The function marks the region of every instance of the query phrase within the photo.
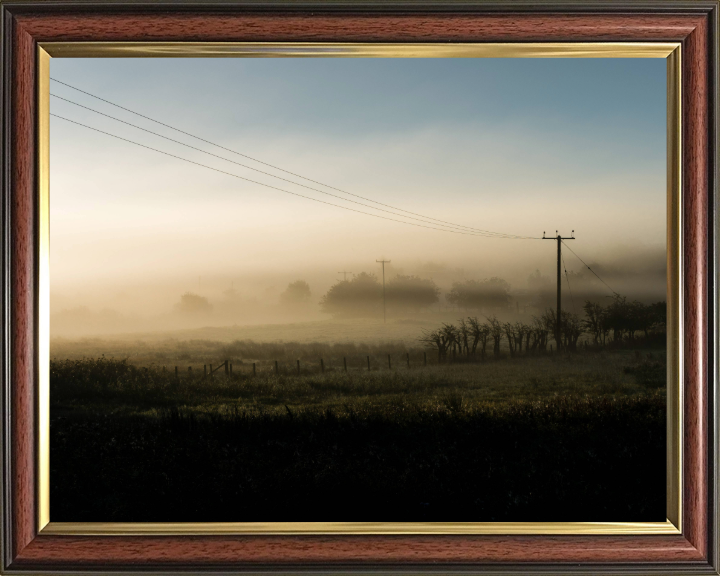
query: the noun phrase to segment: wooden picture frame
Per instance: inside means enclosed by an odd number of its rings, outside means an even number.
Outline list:
[[[303,4],[286,1],[265,4],[143,1],[95,2],[91,0],[28,2],[7,0],[0,3],[2,22],[2,292],[3,318],[2,351],[2,573],[194,571],[233,572],[399,571],[519,573],[534,572],[692,573],[719,574],[717,459],[718,455],[717,380],[717,155],[718,1],[525,4],[521,2],[442,4]],[[73,44],[79,42],[223,42],[436,43],[664,42],[680,44],[681,172],[682,301],[682,423],[681,531],[674,533],[616,535],[550,534],[248,534],[102,535],[60,534],[41,529],[41,480],[42,406],[38,407],[43,328],[39,320],[41,227],[38,182],[48,177],[36,168],[41,165],[38,70],[42,42]]]

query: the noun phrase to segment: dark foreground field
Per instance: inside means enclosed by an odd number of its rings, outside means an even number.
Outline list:
[[[263,373],[204,378],[197,371],[179,375],[158,367],[143,368],[112,359],[55,361],[51,364],[51,518],[56,521],[664,521],[666,420],[663,353],[623,351],[509,359],[482,363],[392,369],[303,371],[302,375]]]
[[[102,416],[73,419],[57,417],[52,422],[52,517],[54,521],[661,521],[665,519],[665,401],[660,394],[632,398],[558,399],[542,403],[527,402],[482,409],[449,408],[434,411],[398,406],[381,414],[331,410],[267,415],[245,413],[196,415],[176,409],[165,410],[157,417],[129,416]]]
[[[327,361],[325,371],[307,359],[299,375],[288,360],[277,375],[267,360],[255,376],[246,370],[204,378],[201,369],[180,372],[105,358],[51,362],[51,516],[54,521],[656,521],[665,520],[665,444],[666,432],[664,351],[644,349],[588,352],[424,366],[416,360],[408,366],[398,362],[390,369],[379,354],[368,371],[361,361],[346,372],[339,361]]]

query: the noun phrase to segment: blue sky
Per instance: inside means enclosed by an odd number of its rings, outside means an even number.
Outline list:
[[[293,130],[335,134],[381,134],[436,123],[465,123],[469,118],[500,126],[509,119],[531,122],[554,132],[574,131],[577,125],[597,131],[600,138],[610,136],[613,128],[625,128],[640,142],[651,148],[664,138],[664,127],[657,122],[665,115],[665,61],[658,59],[331,59],[246,58],[240,59],[125,59],[109,60],[65,59],[51,61],[54,75],[80,84],[93,93],[104,93],[160,117],[175,108],[194,106],[193,118],[183,118],[183,123],[210,131],[213,137],[231,136],[235,129],[282,131]],[[204,120],[215,118],[219,107],[227,122],[208,126]]]
[[[576,249],[591,258],[602,259],[623,250],[663,250],[665,241],[666,64],[663,59],[356,59],[225,58],[221,59],[52,59],[50,76],[232,149],[357,194],[464,225],[521,235],[576,229]],[[538,261],[553,263],[546,243],[491,240],[420,229],[368,217],[304,200],[193,166],[52,118],[51,127],[52,268],[57,287],[88,283],[88,262],[98,283],[145,275],[148,268],[161,277],[177,276],[192,268],[192,277],[231,259],[238,269],[263,271],[315,265],[319,253],[330,268],[373,260],[383,254],[408,264],[445,259],[455,265],[478,265],[479,274],[521,276]],[[53,98],[52,112],[220,169],[330,201],[335,200],[215,159],[108,120]],[[53,82],[51,92],[194,145],[199,143],[147,122]]]

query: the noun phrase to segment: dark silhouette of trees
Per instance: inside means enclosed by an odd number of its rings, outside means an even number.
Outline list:
[[[175,305],[176,311],[184,315],[206,315],[211,313],[213,309],[207,298],[201,296],[187,291],[185,294],[181,295],[180,302]]]
[[[649,327],[646,333],[646,338],[649,336],[648,331],[657,334],[665,334],[667,330],[667,306],[665,301],[664,301],[651,304],[647,306],[647,311],[649,318]]]
[[[392,314],[393,311],[406,311],[417,312],[439,301],[440,290],[432,279],[425,279],[415,276],[408,276],[398,275],[389,281],[386,286],[386,299],[388,312]]]
[[[561,329],[563,340],[564,350],[575,351],[577,348],[577,343],[580,337],[584,332],[581,320],[577,314],[571,313],[566,314],[563,310],[561,317]]]
[[[500,345],[503,335],[503,331],[502,326],[498,319],[494,316],[487,319],[489,330],[490,335],[493,341],[493,355],[498,358],[500,354]]]
[[[577,314],[571,313],[564,310],[561,311],[560,340],[558,343],[558,336],[556,333],[556,311],[552,308],[548,308],[541,318],[545,330],[552,335],[556,342],[556,348],[559,350],[568,350],[572,351],[576,350],[579,338],[584,331],[582,322]]]
[[[498,277],[493,277],[481,281],[473,280],[469,280],[453,283],[451,290],[446,296],[447,301],[463,309],[482,309],[505,308],[509,305],[510,299],[510,286],[508,282]]]
[[[322,311],[338,316],[359,317],[374,317],[382,313],[382,285],[374,274],[361,273],[348,280],[340,281],[331,287],[321,300],[320,305]],[[431,279],[425,279],[415,276],[398,275],[387,282],[385,293],[387,311],[389,315],[400,313],[415,313],[439,301],[440,290]]]
[[[382,315],[382,287],[376,275],[363,272],[354,276],[351,280],[340,281],[331,287],[321,300],[320,305],[322,311],[336,316],[357,317],[373,317]]]
[[[582,321],[585,331],[592,335],[594,344],[596,345],[605,344],[609,329],[604,308],[600,304],[587,301],[583,307],[585,314],[585,319]]]
[[[471,329],[469,323],[464,320],[466,319],[460,319],[459,321],[458,334],[460,342],[462,354],[468,356],[470,349],[470,341]]]
[[[480,322],[476,316],[458,320],[458,325],[444,324],[442,328],[425,334],[420,341],[438,349],[440,360],[444,359],[450,350],[469,357],[476,356],[478,352],[484,360],[488,343],[492,340],[494,357],[499,358],[502,340],[506,340],[510,357],[547,352],[548,337],[555,339],[557,350],[576,351],[581,336],[585,333],[592,336],[594,344],[598,346],[609,344],[633,343],[638,339],[637,332],[643,332],[646,341],[665,338],[667,315],[665,301],[646,305],[637,301],[629,302],[623,296],[616,296],[612,303],[606,306],[588,301],[584,305],[585,318],[581,319],[578,315],[567,311],[562,311],[559,341],[556,336],[556,310],[548,307],[541,317],[534,317],[531,324],[519,322],[500,322],[495,316],[487,317],[485,322]],[[612,332],[612,341],[608,338]]]
[[[628,302],[625,296],[616,295],[611,303],[602,311],[604,323],[608,331],[613,330],[613,342],[619,343],[626,339],[634,342],[637,332],[643,332],[646,339],[652,334],[662,335],[666,333],[666,302],[661,302],[645,305],[637,301]]]
[[[516,346],[516,336],[513,324],[509,322],[502,323],[502,328],[508,342],[508,347],[510,352],[510,356],[513,357],[515,356]]]
[[[499,357],[502,338],[507,338],[511,356],[522,353],[523,342],[526,342],[526,354],[530,349],[530,340],[533,339],[532,350],[537,350],[539,342],[543,342],[542,349],[544,349],[545,331],[540,332],[533,326],[521,323],[502,323],[494,316],[489,318],[484,322],[480,322],[476,316],[458,320],[458,326],[451,324],[444,323],[441,328],[431,332],[426,331],[419,340],[426,345],[437,349],[439,361],[445,359],[449,351],[470,358],[480,354],[481,359],[485,360],[488,343],[492,340],[494,357]]]
[[[490,336],[490,326],[486,323],[480,323],[477,317],[469,317],[467,321],[472,338],[471,354],[475,356],[478,346],[480,346],[481,359],[485,358],[487,344]]]
[[[443,361],[447,356],[447,352],[452,347],[458,345],[458,329],[452,325],[444,324],[441,328],[431,332],[425,332],[420,339],[421,342],[429,346],[437,348],[439,362]]]
[[[533,317],[533,321],[528,335],[528,341],[532,340],[529,350],[533,352],[537,350],[545,352],[547,348],[547,344],[548,330],[542,318]]]

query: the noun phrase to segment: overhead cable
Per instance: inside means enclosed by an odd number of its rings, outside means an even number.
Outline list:
[[[451,233],[481,237],[491,238],[496,237],[485,234],[433,227],[370,213],[315,198],[294,192],[268,184],[247,178],[179,156],[116,135],[55,114],[51,112],[50,116],[57,118],[82,127],[149,150],[204,168],[261,186],[327,205],[370,216],[382,219],[401,223],[413,226],[436,230]],[[523,239],[520,237],[507,237],[507,239]]]
[[[279,171],[350,196],[354,197],[400,212],[432,221],[433,223],[483,233],[490,236],[518,239],[538,239],[538,238],[494,232],[458,224],[413,212],[361,196],[304,176],[231,149],[135,111],[120,105],[59,80],[51,77],[51,80],[76,91],[172,130],[221,149]],[[170,140],[171,139],[97,111],[54,94],[55,97],[111,118]],[[240,164],[241,166],[267,174],[273,177],[290,182],[290,181],[268,173]],[[317,191],[317,189],[308,187],[298,183],[292,183]],[[378,210],[379,208],[369,207]],[[223,157],[224,160],[231,161]]]

